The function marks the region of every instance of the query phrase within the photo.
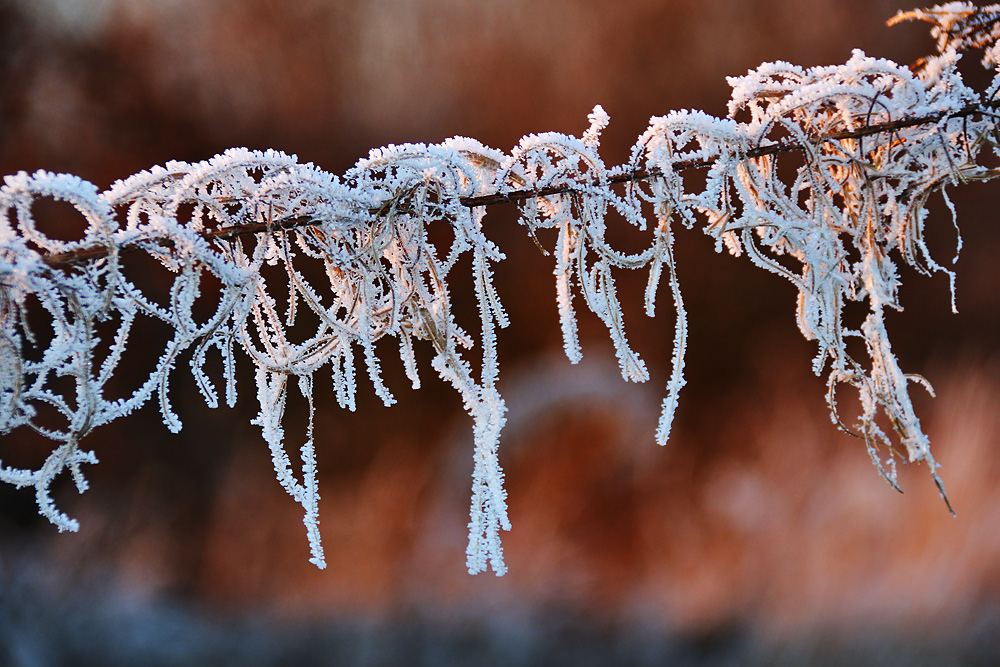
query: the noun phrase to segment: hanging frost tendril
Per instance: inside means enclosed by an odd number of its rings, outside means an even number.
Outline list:
[[[653,119],[624,166],[607,167],[599,154],[600,137],[610,118],[597,106],[581,138],[553,133],[525,136],[509,155],[462,137],[436,145],[401,145],[375,150],[340,178],[279,152],[236,149],[197,164],[175,162],[129,177],[104,192],[74,176],[42,172],[5,177],[0,203],[0,432],[27,427],[58,443],[37,470],[0,465],[0,480],[34,489],[40,512],[61,530],[78,530],[78,523],[57,509],[49,493],[54,478],[67,469],[81,492],[87,488],[81,464],[98,462],[80,443],[92,430],[155,400],[170,431],[183,427],[170,402],[170,378],[183,358],[208,406],[218,406],[219,392],[205,365],[218,354],[227,405],[236,401],[235,355],[239,349],[254,363],[259,425],[282,487],[302,506],[313,563],[322,568],[313,391],[318,371],[329,372],[339,406],[355,409],[358,358],[375,393],[388,406],[395,400],[383,381],[378,340],[393,337],[413,389],[421,385],[413,346],[424,340],[433,348],[433,369],[456,390],[473,421],[474,455],[467,563],[470,572],[505,570],[499,531],[511,529],[497,450],[507,408],[498,391],[497,329],[509,323],[491,277],[504,255],[483,230],[487,204],[520,201],[521,222],[538,245],[551,236],[557,308],[567,356],[574,363],[581,359],[576,310],[581,303],[606,324],[624,379],[643,383],[651,374],[627,338],[614,275],[623,269],[648,271],[644,311],[652,318],[664,268],[675,314],[671,370],[655,439],[666,443],[684,378],[687,317],[674,263],[674,223],[700,228],[724,249],[790,281],[798,290],[797,323],[804,337],[817,343],[814,372],[827,374],[830,412],[837,426],[862,438],[879,472],[896,488],[894,432],[909,461],[925,461],[944,498],[935,460],[910,400],[909,385],[928,383],[899,369],[885,327],[885,309],[900,309],[898,263],[949,276],[954,301],[954,273],[932,257],[924,241],[927,198],[936,190],[998,175],[978,161],[985,147],[997,152],[994,102],[1000,76],[982,97],[964,84],[956,68],[961,49],[984,48],[986,66],[997,68],[1000,9],[955,2],[894,17],[931,21],[940,52],[911,69],[856,52],[845,65],[805,69],[776,61],[733,79],[728,119],[688,110]],[[111,380],[140,318],[159,322],[173,333],[143,384],[125,396],[108,396]],[[47,237],[35,224],[33,205],[42,198],[68,202],[88,223],[83,240],[68,242]],[[167,299],[158,303],[125,274],[122,254],[143,251],[173,272]],[[448,283],[468,264],[478,304],[478,339],[455,321]],[[606,237],[609,210],[647,236],[646,247],[633,255],[616,250]],[[303,397],[310,412],[304,437],[284,432],[289,388]],[[841,384],[857,389],[862,409],[855,427],[844,424],[835,400]],[[844,307],[852,301],[867,304],[864,319],[850,322]],[[691,187],[683,174],[693,167],[707,170],[702,186]],[[36,333],[27,311],[44,312],[50,324]],[[432,240],[431,227],[448,225],[448,241]],[[213,308],[195,307],[207,284]],[[480,346],[478,371],[465,355]]]
[[[788,279],[798,290],[798,326],[805,337],[818,343],[815,372],[828,365],[829,402],[835,421],[850,432],[837,415],[835,392],[837,384],[849,384],[859,391],[863,408],[859,427],[875,464],[887,480],[896,487],[892,442],[875,419],[881,409],[902,441],[911,461],[926,460],[937,483],[941,486],[928,442],[913,411],[906,384],[920,378],[906,376],[898,369],[884,326],[884,309],[897,308],[899,277],[890,250],[894,247],[906,262],[924,272],[944,271],[954,283],[954,274],[932,258],[922,238],[928,194],[947,185],[993,175],[972,161],[991,122],[946,119],[977,101],[976,93],[963,85],[954,68],[957,56],[948,51],[919,78],[906,68],[856,52],[844,66],[805,69],[782,63],[768,63],[742,77],[729,79],[734,89],[729,120],[718,120],[698,112],[677,112],[654,120],[632,154],[637,161],[644,153],[646,170],[660,169],[666,176],[652,183],[647,198],[692,227],[702,215],[706,232],[733,255],[745,254],[755,265]],[[941,115],[942,122],[895,129],[885,142],[852,134],[865,127],[897,121],[908,116]],[[672,164],[691,161],[711,162],[703,191],[688,194]],[[864,300],[870,305],[867,317],[859,326],[845,322],[844,303]],[[872,365],[867,369],[847,353],[847,342],[852,336],[863,339]],[[759,157],[747,157],[764,146],[796,145],[795,154],[777,152]],[[790,183],[779,180],[785,158],[800,162]],[[884,462],[878,452],[883,445],[890,453]],[[748,122],[734,122],[741,113],[749,113]]]

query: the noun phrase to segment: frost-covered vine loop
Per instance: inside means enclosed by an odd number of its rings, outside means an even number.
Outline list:
[[[830,384],[848,383],[860,391],[864,407],[859,427],[880,470],[895,485],[891,440],[875,420],[881,409],[900,438],[911,461],[926,460],[940,487],[935,465],[907,392],[908,378],[898,369],[884,326],[884,308],[900,309],[898,298],[899,278],[891,251],[919,270],[945,272],[953,282],[955,274],[934,260],[923,241],[926,201],[930,193],[949,185],[994,175],[974,162],[993,125],[987,117],[948,122],[949,115],[966,110],[979,99],[957,74],[955,52],[939,54],[917,77],[907,68],[856,52],[844,66],[806,69],[779,62],[766,64],[744,76],[729,79],[734,89],[729,120],[718,120],[696,112],[680,112],[654,120],[637,148],[646,151],[646,169],[667,172],[679,161],[711,161],[706,184],[701,192],[685,193],[678,174],[671,174],[651,196],[689,223],[697,212],[707,221],[703,230],[734,255],[746,254],[753,263],[790,281],[799,291],[798,324],[805,338],[817,341],[816,373],[828,365]],[[902,126],[876,136],[864,130],[915,116],[934,116],[939,122]],[[867,300],[870,312],[862,323],[845,322],[845,302]],[[847,352],[850,337],[862,338],[871,363],[867,370]],[[779,181],[785,162],[794,166],[795,180]],[[877,451],[884,445],[890,451],[889,468],[884,467]],[[842,422],[831,399],[836,423]]]
[[[950,2],[930,9],[918,9],[899,13],[887,22],[890,26],[906,20],[921,20],[932,23],[931,35],[936,39],[939,53],[968,51],[975,49],[985,49],[983,64],[994,67],[997,63],[997,53],[994,48],[1000,38],[1000,4],[977,6],[970,2]]]
[[[776,61],[731,79],[733,94],[727,119],[687,110],[652,119],[625,165],[608,168],[598,150],[609,116],[597,106],[582,137],[551,133],[525,136],[509,155],[462,137],[436,145],[411,144],[374,150],[341,179],[279,152],[233,149],[200,164],[173,162],[118,182],[104,193],[77,177],[40,172],[6,177],[0,197],[0,433],[26,426],[57,443],[38,470],[0,465],[0,480],[34,489],[40,512],[61,529],[77,530],[77,523],[55,508],[49,490],[55,477],[67,469],[83,491],[82,464],[98,461],[80,442],[93,430],[155,399],[168,429],[182,429],[170,401],[170,378],[183,358],[208,405],[218,406],[221,380],[227,405],[236,402],[236,355],[240,350],[254,363],[259,425],[282,487],[302,506],[313,563],[323,568],[313,413],[316,377],[328,367],[339,406],[355,409],[358,353],[372,389],[387,406],[395,400],[382,379],[379,339],[394,338],[410,384],[421,386],[414,345],[429,344],[435,371],[455,388],[473,421],[474,456],[467,564],[470,571],[505,571],[499,531],[510,529],[498,451],[506,410],[498,385],[497,331],[509,322],[493,282],[493,267],[505,258],[483,227],[487,203],[520,202],[522,225],[554,260],[556,303],[567,355],[572,363],[581,359],[575,297],[606,324],[625,380],[646,381],[650,371],[629,343],[615,279],[621,270],[648,270],[644,312],[652,318],[664,267],[676,317],[672,345],[672,366],[656,439],[666,443],[684,379],[687,320],[674,258],[674,222],[701,229],[723,249],[791,282],[798,289],[797,319],[802,335],[819,346],[813,369],[828,376],[828,399],[835,424],[864,439],[878,470],[895,486],[896,441],[911,461],[925,461],[944,496],[934,459],[908,394],[911,383],[930,386],[899,368],[885,328],[885,309],[900,309],[898,263],[948,275],[954,296],[954,272],[932,256],[923,238],[930,194],[999,175],[978,162],[984,148],[997,148],[996,83],[982,97],[965,85],[956,67],[962,48],[985,48],[987,66],[997,66],[1000,7],[955,2],[895,17],[932,21],[940,52],[913,70],[857,52],[843,65],[807,69]],[[118,397],[109,395],[112,379],[140,319],[157,323],[169,331],[163,352],[139,387]],[[87,222],[84,238],[71,242],[49,238],[36,225],[34,206],[41,198],[68,202]],[[479,311],[479,334],[464,332],[455,320],[450,291],[467,256]],[[140,251],[161,263],[173,275],[165,294],[156,297],[126,274],[121,256]],[[613,212],[646,240],[636,253],[621,252],[609,240],[608,219]],[[302,396],[310,412],[304,435],[292,436],[285,429],[289,389]],[[837,389],[846,384],[858,392],[862,409],[855,425],[845,423],[836,406]],[[850,301],[866,304],[864,317],[854,321],[844,310]],[[206,368],[217,352],[224,371],[213,379]],[[701,186],[684,176],[693,167],[707,170]],[[463,355],[480,346],[478,370]],[[290,456],[288,442],[298,439],[298,452]]]
[[[77,530],[77,522],[55,508],[49,490],[54,477],[68,468],[80,493],[88,488],[80,464],[98,462],[94,453],[79,449],[80,440],[96,427],[110,420],[114,407],[103,398],[102,388],[122,350],[132,316],[125,307],[115,343],[102,364],[95,368],[95,324],[109,317],[118,304],[112,299],[122,281],[115,252],[110,252],[102,262],[64,269],[49,267],[43,260],[45,253],[58,253],[73,245],[48,237],[36,227],[31,208],[37,197],[69,202],[87,221],[87,237],[111,245],[116,226],[110,206],[99,197],[95,187],[73,176],[38,173],[32,176],[23,173],[6,179],[0,200],[0,284],[3,288],[0,303],[2,361],[0,365],[0,430],[5,432],[24,425],[59,443],[38,470],[0,466],[0,478],[19,487],[33,486],[40,512],[61,530]],[[29,326],[23,309],[29,297],[49,317],[48,332],[36,331]],[[52,342],[41,355],[25,356],[25,348],[38,345],[43,334]],[[54,426],[37,420],[39,411],[58,413],[63,423]],[[66,389],[67,381],[72,383],[72,390]]]

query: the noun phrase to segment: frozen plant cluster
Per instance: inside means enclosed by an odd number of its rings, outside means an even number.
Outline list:
[[[910,461],[925,461],[944,496],[934,459],[911,403],[908,387],[926,381],[900,371],[885,328],[885,309],[900,309],[898,263],[955,277],[927,251],[923,234],[930,193],[998,174],[978,161],[984,147],[996,151],[993,86],[983,97],[965,85],[956,67],[960,48],[983,46],[993,67],[999,9],[953,3],[896,16],[933,21],[941,50],[916,70],[857,52],[843,65],[807,69],[776,61],[734,79],[728,119],[686,110],[653,119],[624,165],[607,167],[599,155],[600,137],[610,118],[597,106],[581,138],[554,133],[525,136],[508,155],[465,137],[434,145],[401,145],[375,150],[340,178],[281,153],[233,149],[200,164],[170,163],[120,181],[105,192],[74,176],[42,172],[5,177],[0,201],[0,432],[27,426],[57,443],[38,470],[0,465],[0,481],[34,489],[40,512],[62,530],[76,530],[79,524],[55,507],[49,491],[56,476],[68,470],[81,492],[87,487],[81,466],[98,460],[80,444],[92,430],[155,400],[170,431],[182,429],[170,402],[170,378],[183,358],[209,406],[236,401],[235,355],[240,351],[254,364],[260,426],[282,487],[301,505],[314,564],[323,568],[312,395],[318,372],[330,374],[339,406],[354,410],[359,368],[386,406],[394,400],[381,378],[379,340],[392,338],[414,389],[421,385],[413,346],[430,344],[433,369],[456,389],[473,421],[474,465],[467,566],[470,572],[505,570],[499,531],[510,529],[497,450],[507,408],[497,389],[496,330],[509,324],[491,275],[504,254],[488,237],[484,221],[488,202],[520,201],[521,223],[554,262],[556,302],[567,354],[572,363],[581,359],[576,310],[582,304],[606,324],[625,380],[646,382],[649,370],[628,342],[614,276],[623,269],[648,271],[644,311],[652,317],[663,276],[676,314],[672,368],[656,439],[665,444],[684,379],[687,321],[674,263],[675,226],[700,229],[724,249],[788,280],[798,289],[797,322],[803,335],[817,344],[814,372],[827,374],[830,411],[838,426],[863,438],[880,473],[895,487],[896,440]],[[142,385],[123,396],[113,395],[110,382],[140,320],[155,321],[172,332],[162,354]],[[72,243],[48,237],[35,224],[33,207],[41,198],[68,202],[87,222],[85,237]],[[144,252],[172,272],[167,298],[158,300],[142,290],[124,269],[123,254]],[[449,285],[467,265],[478,303],[479,332],[467,332],[456,322]],[[648,239],[645,249],[632,255],[616,250],[606,238],[609,218],[632,225]],[[283,419],[289,390],[302,394],[311,414],[304,436],[286,435]],[[861,413],[853,426],[842,421],[835,400],[841,384],[859,392]],[[863,320],[850,322],[844,306],[852,301],[867,305]],[[222,378],[211,378],[205,363],[221,359]],[[31,323],[44,312],[44,331]],[[479,347],[478,369],[468,358]],[[705,177],[686,178],[697,167]]]

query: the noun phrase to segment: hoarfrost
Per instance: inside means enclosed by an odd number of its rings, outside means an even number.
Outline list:
[[[433,350],[432,368],[455,389],[473,422],[473,476],[467,563],[470,572],[506,572],[499,532],[510,528],[498,448],[507,408],[498,391],[497,330],[509,322],[493,282],[493,266],[505,256],[485,233],[486,202],[520,201],[522,225],[541,248],[538,232],[552,229],[556,303],[566,354],[573,364],[582,358],[576,314],[581,303],[606,325],[624,379],[645,382],[650,372],[629,342],[615,282],[619,270],[648,270],[644,310],[652,318],[664,269],[675,315],[671,369],[655,440],[666,443],[684,380],[687,318],[676,269],[673,226],[699,227],[723,249],[787,280],[798,289],[796,317],[802,336],[817,343],[814,372],[827,374],[830,414],[839,427],[862,438],[878,470],[895,487],[896,452],[888,424],[911,461],[925,461],[944,496],[941,479],[908,393],[909,383],[929,384],[899,369],[883,322],[886,308],[900,309],[897,263],[948,275],[954,295],[954,273],[932,257],[924,240],[927,198],[944,187],[997,176],[975,160],[986,146],[997,149],[992,85],[985,101],[964,84],[956,68],[961,48],[984,48],[988,65],[995,67],[1000,9],[955,2],[894,17],[931,21],[941,50],[914,70],[856,51],[844,65],[806,68],[775,61],[733,79],[728,119],[685,110],[652,119],[624,165],[607,168],[598,151],[609,116],[596,106],[581,138],[555,133],[525,136],[509,155],[462,136],[437,145],[408,144],[375,149],[340,179],[281,152],[234,149],[201,163],[172,162],[120,181],[105,192],[74,176],[39,172],[5,177],[0,202],[0,432],[28,426],[57,443],[37,471],[0,465],[0,481],[34,489],[40,512],[61,530],[77,530],[77,522],[56,508],[48,491],[56,475],[68,470],[81,493],[87,488],[82,466],[98,459],[79,445],[91,431],[155,399],[170,431],[183,428],[170,403],[170,378],[184,357],[207,405],[218,406],[220,393],[205,364],[218,351],[227,405],[236,403],[235,350],[241,350],[254,363],[259,425],[281,485],[301,506],[314,565],[325,567],[320,535],[313,390],[316,375],[328,365],[338,405],[355,410],[358,354],[373,390],[387,406],[395,400],[382,380],[379,339],[394,337],[411,386],[421,386],[414,348],[424,340]],[[139,317],[159,321],[173,332],[150,376],[128,396],[106,394]],[[36,226],[31,205],[45,198],[69,202],[88,223],[83,240],[68,243],[48,237]],[[140,250],[161,263],[174,275],[166,303],[157,303],[125,275],[119,255]],[[479,314],[478,339],[455,322],[449,284],[463,255],[469,255]],[[634,254],[619,252],[605,238],[609,210],[648,236],[646,248]],[[304,437],[287,434],[283,420],[290,384],[305,400],[310,414]],[[835,401],[840,384],[858,391],[863,409],[855,426],[844,424]],[[214,312],[197,314],[194,306],[208,277],[219,288]],[[40,308],[51,320],[51,331],[40,337],[28,326],[28,308]],[[695,167],[707,169],[703,188],[689,187],[682,172]],[[863,320],[848,321],[846,303],[867,302]],[[431,242],[430,227],[448,225],[451,242]],[[863,340],[867,361],[847,352],[850,338]],[[54,425],[38,416],[55,409],[65,423]],[[466,355],[481,346],[478,375]],[[105,341],[97,330],[104,322],[115,332]],[[288,441],[302,442],[296,457],[288,456]]]

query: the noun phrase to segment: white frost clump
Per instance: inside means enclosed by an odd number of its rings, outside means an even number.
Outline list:
[[[646,382],[649,369],[628,342],[614,275],[622,269],[648,269],[644,311],[652,318],[664,268],[675,313],[671,372],[655,439],[666,443],[684,379],[687,318],[675,267],[673,223],[700,228],[722,248],[790,281],[798,289],[797,326],[819,348],[813,370],[827,373],[830,411],[838,426],[863,438],[879,471],[896,486],[892,427],[911,461],[926,461],[943,494],[934,459],[908,396],[909,384],[923,379],[901,373],[883,324],[885,308],[899,309],[897,262],[955,277],[931,256],[923,240],[927,198],[936,189],[997,175],[975,161],[984,145],[996,148],[994,116],[957,73],[958,49],[973,46],[995,51],[1000,9],[953,3],[894,18],[934,21],[942,52],[912,70],[856,51],[845,65],[805,69],[776,61],[734,79],[728,119],[688,110],[653,119],[625,165],[608,168],[599,154],[600,137],[610,118],[597,106],[581,138],[554,133],[525,136],[509,155],[464,137],[435,145],[403,145],[374,150],[341,179],[285,154],[235,149],[198,164],[171,162],[117,183],[104,193],[74,176],[40,173],[8,176],[0,195],[0,433],[27,426],[58,443],[38,470],[0,466],[0,480],[34,488],[40,512],[62,530],[77,530],[78,523],[56,509],[48,491],[55,476],[68,469],[81,492],[87,488],[81,466],[98,460],[79,444],[92,430],[155,399],[168,429],[182,429],[170,403],[169,378],[184,357],[208,406],[219,405],[219,391],[206,370],[207,358],[218,351],[226,404],[236,402],[235,353],[240,349],[255,364],[260,427],[282,486],[302,507],[314,564],[325,567],[320,538],[313,388],[317,371],[329,367],[338,404],[354,410],[359,356],[369,383],[387,406],[395,400],[383,381],[376,341],[392,336],[413,388],[421,386],[413,345],[424,340],[434,349],[432,367],[456,389],[473,421],[474,455],[467,568],[505,573],[499,531],[510,529],[498,449],[507,407],[498,391],[497,330],[509,322],[492,282],[493,265],[505,258],[483,227],[488,202],[521,201],[521,222],[538,244],[551,237],[557,309],[567,356],[574,363],[582,358],[575,311],[581,302],[606,324],[625,380]],[[173,331],[162,355],[142,385],[126,396],[106,395],[138,317],[156,321]],[[44,197],[69,202],[88,223],[84,238],[74,243],[50,239],[36,227],[31,205]],[[145,294],[122,270],[120,255],[127,251],[145,251],[175,276],[164,304]],[[462,330],[453,317],[449,284],[463,255],[470,258],[480,318],[478,338]],[[289,455],[283,417],[290,385],[308,402],[309,420],[296,457]],[[605,235],[609,209],[649,237],[644,249],[631,255],[612,248]],[[855,426],[845,425],[836,408],[836,389],[845,383],[859,391],[863,411]],[[217,286],[208,315],[194,307],[207,281]],[[29,325],[28,309],[46,312],[51,328],[37,334]],[[692,189],[682,174],[693,167],[707,169],[704,185]],[[846,303],[867,303],[863,321],[848,321]],[[449,225],[448,242],[431,241],[430,226]],[[479,345],[482,353],[477,371],[462,353]]]
[[[927,461],[939,486],[935,463],[908,396],[907,383],[918,379],[900,372],[884,329],[884,308],[900,309],[897,297],[899,282],[892,248],[905,261],[923,272],[942,271],[953,281],[954,274],[931,258],[922,236],[928,194],[947,185],[992,175],[973,161],[993,123],[985,119],[946,120],[979,99],[958,77],[955,53],[941,54],[920,78],[904,67],[857,52],[842,66],[806,69],[782,63],[768,63],[742,77],[729,79],[734,90],[729,119],[714,120],[699,112],[682,112],[655,119],[633,152],[634,160],[645,154],[645,169],[662,171],[666,176],[650,185],[650,198],[691,226],[700,214],[705,221],[704,231],[734,255],[746,255],[753,263],[792,282],[799,289],[798,324],[804,336],[819,343],[814,371],[828,367],[829,401],[834,420],[848,431],[836,412],[835,391],[838,384],[853,385],[860,393],[864,410],[858,427],[879,470],[895,486],[892,441],[875,420],[881,409],[906,448],[910,461]],[[709,161],[707,182],[701,192],[686,193],[674,164]],[[899,127],[876,136],[864,128],[929,115],[943,120]],[[862,323],[845,322],[844,303],[867,300],[870,311]],[[848,338],[862,338],[871,363],[869,368],[848,353]],[[795,166],[795,179],[786,184],[776,178],[783,160]],[[878,450],[884,446],[890,455],[885,467]],[[748,113],[748,121],[733,122]]]

